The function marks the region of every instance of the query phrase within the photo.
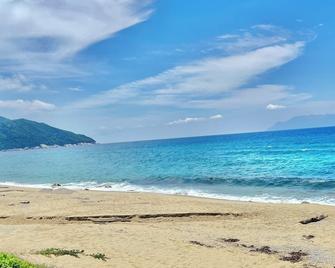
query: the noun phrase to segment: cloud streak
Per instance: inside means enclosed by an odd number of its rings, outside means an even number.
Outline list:
[[[31,100],[33,101],[18,99],[16,100],[0,100],[0,108],[3,109],[17,110],[32,111],[48,111],[53,110],[57,107],[55,105],[50,103],[44,102],[40,100]]]
[[[286,107],[285,105],[273,104],[268,104],[266,107],[267,110],[278,110],[285,109]]]
[[[237,55],[206,58],[184,65],[173,68],[154,76],[130,83],[121,86],[110,90],[105,91],[73,104],[73,107],[80,108],[92,108],[102,106],[106,106],[115,103],[129,103],[143,105],[152,105],[185,106],[186,103],[205,102],[212,98],[218,99],[231,92],[242,87],[249,82],[268,71],[281,66],[297,58],[301,53],[304,47],[303,41],[287,44],[270,46],[243,53]]]
[[[22,75],[12,75],[14,76],[10,76],[4,77],[5,76],[0,76],[0,93],[1,91],[20,92],[28,92],[35,89],[42,90],[46,89],[47,88],[43,85],[38,85],[31,82],[26,76]]]
[[[172,125],[187,124],[196,122],[200,122],[214,120],[218,120],[223,118],[224,117],[220,114],[216,114],[208,117],[187,117],[183,119],[180,119],[167,123],[167,125]]]
[[[33,68],[38,64],[47,66],[47,70],[56,66],[63,60],[72,56],[89,46],[95,43],[110,37],[122,30],[146,20],[152,11],[148,8],[150,1],[146,0],[142,1],[129,0],[125,1],[113,0],[83,0],[79,1],[63,0],[47,1],[49,0],[19,0],[15,1],[11,0],[3,0],[0,4],[0,16],[2,20],[0,27],[0,61],[8,67],[23,69]]]

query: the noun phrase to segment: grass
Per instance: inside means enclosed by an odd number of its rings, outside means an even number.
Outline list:
[[[4,253],[0,253],[0,268],[46,268],[46,266],[42,265],[38,265],[32,264],[17,257],[11,254]]]
[[[107,259],[108,259],[106,255],[102,253],[96,253],[88,255],[96,259],[98,259],[103,261],[107,261]]]
[[[74,249],[68,250],[69,249],[52,248],[49,248],[42,250],[36,253],[46,256],[52,256],[50,255],[58,256],[62,256],[67,255],[79,258],[79,254],[83,254],[84,252],[84,250],[78,250]],[[1,266],[0,268],[2,268]]]
[[[37,252],[36,253],[41,255],[48,256],[48,257],[52,255],[55,256],[62,256],[66,255],[71,256],[78,258],[79,258],[79,255],[89,256],[99,260],[106,261],[107,261],[108,257],[104,254],[102,253],[84,254],[84,250],[78,250],[74,249],[68,250],[69,249],[52,248],[48,248]],[[2,268],[1,265],[0,268]]]

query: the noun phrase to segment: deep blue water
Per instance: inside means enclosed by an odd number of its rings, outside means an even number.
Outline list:
[[[53,183],[61,183],[68,187],[80,187],[106,190],[163,192],[232,199],[277,202],[296,202],[307,201],[321,203],[335,204],[335,127],[311,129],[215,136],[113,144],[102,144],[82,146],[0,152],[0,182],[42,186],[49,186]]]

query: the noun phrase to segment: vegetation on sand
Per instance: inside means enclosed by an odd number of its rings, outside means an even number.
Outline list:
[[[99,253],[88,254],[84,254],[84,250],[71,249],[51,248],[46,248],[48,249],[44,249],[37,252],[36,253],[41,255],[48,256],[48,257],[52,255],[55,256],[62,256],[66,255],[71,256],[78,258],[79,258],[79,255],[89,256],[99,260],[106,261],[107,261],[108,257],[103,253],[97,252]],[[1,265],[0,268],[2,268]]]
[[[0,253],[0,268],[46,268],[46,266],[40,265],[35,265],[21,259],[11,254],[4,253]]]
[[[68,250],[69,249],[52,248],[49,248],[42,250],[36,253],[46,256],[52,256],[50,255],[58,256],[62,256],[67,255],[79,258],[79,254],[83,254],[84,252],[84,250],[78,250],[74,249]]]
[[[106,255],[102,253],[93,253],[95,254],[90,254],[90,256],[96,259],[102,260],[103,261],[107,261],[107,259],[108,259]]]

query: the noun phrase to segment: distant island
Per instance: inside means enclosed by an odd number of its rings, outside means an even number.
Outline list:
[[[91,138],[84,135],[77,134],[67,131],[52,127],[44,123],[41,123],[24,119],[11,120],[0,116],[0,150],[28,148],[40,147],[57,145],[61,146],[68,145],[74,145],[84,143],[95,143],[95,140]]]
[[[281,122],[279,122],[273,125],[269,130],[274,131],[278,130],[295,129],[311,128],[335,126],[335,115],[333,114],[329,114],[325,115],[312,115],[300,116],[294,117],[287,121]]]

